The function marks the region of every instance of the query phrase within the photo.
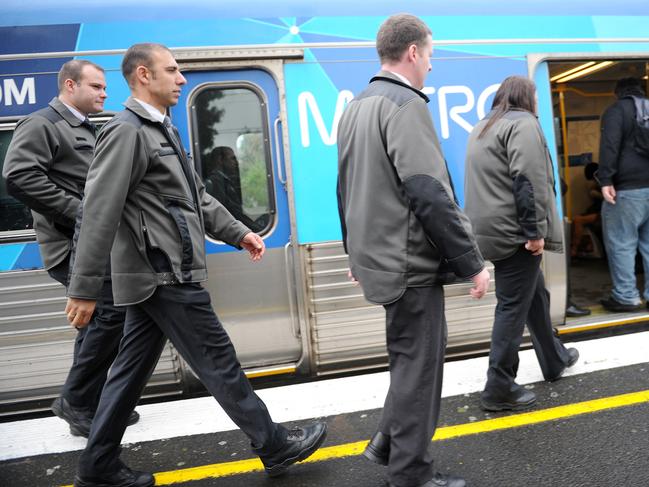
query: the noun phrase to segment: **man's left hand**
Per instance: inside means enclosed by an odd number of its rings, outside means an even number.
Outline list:
[[[263,240],[256,233],[250,232],[243,237],[240,243],[241,247],[248,251],[251,259],[255,262],[261,260],[262,257],[265,251],[265,245]]]
[[[76,328],[82,328],[88,325],[95,309],[97,301],[93,300],[74,298],[68,298],[67,304],[65,310],[67,318],[71,325]]]
[[[542,238],[540,239],[530,240],[529,239],[525,245],[525,249],[529,250],[533,255],[537,256],[542,254],[544,249],[544,239]]]

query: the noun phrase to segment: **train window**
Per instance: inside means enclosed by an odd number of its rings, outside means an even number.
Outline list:
[[[209,85],[200,89],[192,98],[194,149],[194,155],[207,192],[220,201],[235,217],[257,233],[262,233],[271,227],[274,204],[271,171],[272,164],[268,139],[268,131],[265,104],[261,93],[254,86],[230,85]]]
[[[9,236],[14,237],[24,233],[28,235],[32,235],[32,218],[31,213],[25,205],[8,194],[4,180],[1,181],[0,188],[0,237],[4,237]],[[13,134],[13,123],[10,129],[0,127],[0,172],[4,164],[7,150]]]

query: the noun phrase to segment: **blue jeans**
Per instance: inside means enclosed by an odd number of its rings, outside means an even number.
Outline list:
[[[644,297],[649,301],[649,188],[617,191],[615,206],[604,201],[602,209],[603,230],[613,288],[611,294],[612,298],[621,303],[635,305],[641,303],[640,294],[636,286],[635,263],[636,255],[638,248],[641,254],[645,271],[645,280]]]

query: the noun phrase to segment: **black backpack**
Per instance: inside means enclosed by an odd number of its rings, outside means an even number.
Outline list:
[[[635,109],[635,121],[632,135],[636,152],[645,157],[649,158],[649,99],[643,97],[631,96],[633,100]]]

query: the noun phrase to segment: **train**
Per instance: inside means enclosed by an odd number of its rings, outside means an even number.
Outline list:
[[[135,42],[158,42],[170,47],[187,81],[179,102],[169,113],[207,188],[264,239],[268,251],[261,263],[254,265],[238,250],[206,237],[210,292],[215,310],[231,336],[246,374],[254,381],[297,380],[386,368],[384,309],[366,302],[360,289],[348,280],[348,262],[342,246],[335,191],[337,172],[336,127],[346,105],[380,68],[374,42],[379,25],[397,9],[419,15],[433,31],[433,67],[424,88],[458,198],[463,203],[465,144],[474,125],[488,112],[499,83],[509,75],[527,76],[537,84],[539,119],[554,163],[557,201],[569,238],[571,217],[584,211],[589,202],[583,163],[597,160],[600,115],[612,101],[615,79],[635,75],[649,84],[649,3],[637,0],[603,1],[483,2],[460,0],[450,3],[407,0],[398,5],[384,0],[354,5],[340,0],[319,1],[142,0],[135,5],[125,1],[5,0],[0,7],[0,166],[18,119],[45,106],[57,93],[56,75],[62,63],[75,58],[89,59],[105,68],[109,95],[104,112],[91,118],[98,126],[110,119],[129,94],[120,71],[121,55]],[[48,277],[42,265],[28,209],[11,197],[0,183],[0,420],[46,410],[62,385],[71,362],[75,332],[65,320],[65,289]],[[649,321],[649,311],[624,314],[607,314],[596,301],[609,283],[604,251],[596,228],[589,230],[580,260],[546,252],[543,267],[552,298],[551,315],[558,334],[567,336],[591,330],[625,329]],[[469,296],[470,283],[459,281],[445,286],[449,358],[484,352],[488,348],[496,300],[492,281],[488,295],[478,302]],[[146,389],[144,398],[173,398],[201,392],[199,382],[172,345],[168,344]],[[569,290],[572,298],[593,311],[587,318],[566,317]],[[227,157],[228,174],[214,181],[212,167]]]

